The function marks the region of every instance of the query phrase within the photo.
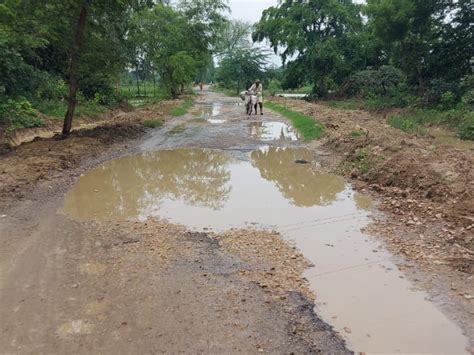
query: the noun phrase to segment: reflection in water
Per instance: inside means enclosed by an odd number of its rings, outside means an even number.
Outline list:
[[[221,112],[222,108],[222,104],[218,103],[215,103],[211,105],[213,106],[197,106],[197,108],[193,113],[194,115],[199,117],[206,118],[218,116]]]
[[[284,139],[293,141],[297,141],[299,137],[295,131],[292,126],[281,122],[264,122],[261,121],[257,122],[251,122],[249,125],[250,135],[263,141],[284,140]]]
[[[82,176],[66,197],[64,210],[69,214],[80,218],[101,219],[158,216],[200,230],[211,226],[216,232],[244,226],[248,221],[277,229],[297,247],[315,266],[304,273],[317,297],[317,313],[333,326],[347,341],[349,348],[360,352],[462,353],[465,348],[466,340],[459,328],[448,320],[427,298],[426,293],[414,290],[412,285],[403,275],[382,244],[360,232],[368,223],[367,214],[368,200],[350,189],[340,177],[314,172],[310,166],[293,163],[296,159],[312,160],[311,154],[303,149],[277,149],[269,147],[251,154],[251,162],[237,160],[223,152],[198,149],[190,150],[157,151],[115,160]]]
[[[145,153],[113,160],[96,169],[90,171],[79,179],[76,185],[66,196],[64,211],[80,218],[92,218],[101,219],[138,217],[149,213],[158,206],[161,199],[180,199],[191,205],[200,206],[215,209],[222,207],[229,195],[231,189],[229,185],[230,173],[225,167],[229,157],[211,150],[195,150],[179,149],[161,151],[157,153]]]
[[[272,147],[255,151],[251,153],[252,164],[259,169],[261,175],[264,179],[274,182],[283,196],[299,207],[308,207],[316,205],[326,205],[334,201],[338,193],[342,192],[345,188],[345,184],[342,178],[316,171],[306,166],[299,165],[294,162],[300,159],[309,161],[313,160],[311,154],[307,149],[286,149]]]
[[[372,207],[373,206],[373,202],[370,196],[362,194],[358,192],[355,192],[353,197],[357,207],[363,210],[370,210]]]

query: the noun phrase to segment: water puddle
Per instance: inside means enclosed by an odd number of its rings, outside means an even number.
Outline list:
[[[160,216],[199,230],[209,227],[221,231],[253,223],[278,229],[287,238],[294,241],[296,245],[315,266],[307,271],[306,276],[317,297],[317,313],[345,337],[350,348],[359,352],[464,353],[467,340],[457,326],[450,321],[429,301],[425,292],[415,289],[399,270],[390,254],[377,241],[359,231],[367,224],[371,201],[365,196],[356,193],[339,177],[312,170],[310,166],[294,163],[297,159],[312,160],[310,152],[303,149],[283,149],[266,147],[238,157],[222,151],[202,149],[181,149],[147,152],[110,161],[80,177],[74,187],[65,197],[64,212],[76,218],[89,220],[144,219],[149,216]]]
[[[221,119],[215,118],[214,117],[218,116],[222,113],[223,109],[222,104],[220,103],[213,103],[212,105],[198,106],[192,111],[192,114],[200,118],[206,119],[209,123],[213,124],[217,124],[226,122],[226,120],[225,119]]]
[[[436,141],[440,144],[449,145],[456,147],[454,148],[469,150],[474,150],[474,141],[462,140],[456,137],[454,134],[440,128],[433,128],[429,129],[429,133],[434,136]]]
[[[287,140],[296,141],[298,140],[299,136],[296,132],[293,127],[285,123],[281,122],[274,122],[259,121],[255,122],[251,122],[249,125],[250,135],[263,141]]]

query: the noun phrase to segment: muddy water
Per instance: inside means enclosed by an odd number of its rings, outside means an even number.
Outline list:
[[[220,103],[214,103],[211,105],[205,105],[197,106],[197,107],[193,109],[192,114],[197,117],[204,119],[208,122],[212,124],[217,124],[226,122],[226,120],[225,119],[217,118],[216,117],[220,115],[223,110],[222,104]]]
[[[287,238],[294,241],[296,246],[316,265],[305,274],[317,297],[317,313],[340,332],[352,350],[366,352],[463,353],[467,342],[459,328],[448,320],[428,299],[423,291],[415,290],[398,269],[394,260],[379,243],[359,231],[368,223],[370,199],[351,190],[340,177],[312,170],[309,166],[293,163],[297,159],[313,160],[308,150],[275,148],[266,146],[246,155],[242,153],[231,154],[222,151],[202,149],[179,149],[148,152],[111,161],[81,177],[65,199],[64,212],[80,219],[110,220],[127,218],[144,219],[148,216],[161,216],[196,229],[211,227],[218,231],[245,226],[251,223],[278,229]]]
[[[283,139],[294,141],[298,141],[299,136],[296,132],[293,127],[287,124],[282,122],[264,121],[259,121],[255,122],[251,122],[249,125],[249,135],[262,141],[271,141]]]

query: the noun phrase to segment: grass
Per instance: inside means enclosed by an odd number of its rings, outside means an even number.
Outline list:
[[[409,117],[405,117],[401,115],[393,115],[388,118],[387,121],[388,124],[393,127],[401,130],[405,132],[415,134],[422,135],[426,135],[426,129],[420,125],[417,121]]]
[[[62,101],[56,100],[35,100],[31,103],[38,111],[49,117],[63,119],[66,113],[67,109],[67,101],[63,100]],[[75,116],[84,116],[93,117],[97,115],[106,111],[106,107],[97,103],[93,101],[85,101],[85,100],[77,103],[75,111]]]
[[[143,121],[143,125],[150,128],[157,128],[162,126],[163,125],[163,121],[159,119],[151,119]]]
[[[188,97],[182,104],[178,106],[173,108],[170,112],[171,115],[174,116],[182,116],[186,114],[193,104],[193,100],[189,98]]]
[[[352,130],[350,134],[352,138],[353,136],[354,138],[358,137],[365,135],[363,134],[365,133],[360,130]]]
[[[264,105],[274,111],[279,113],[290,120],[294,126],[302,136],[304,140],[311,140],[318,139],[322,136],[324,129],[323,125],[317,121],[312,117],[290,110],[282,105],[276,104],[272,102],[268,102]]]
[[[369,152],[367,147],[363,148],[358,148],[355,154],[355,160],[356,158],[355,164],[354,164],[357,168],[362,174],[366,174],[369,170],[369,166],[368,159]]]

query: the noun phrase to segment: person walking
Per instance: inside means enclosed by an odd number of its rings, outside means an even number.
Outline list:
[[[257,114],[257,105],[258,103],[258,105],[260,109],[260,114],[263,115],[263,87],[259,79],[257,79],[254,84],[250,87],[249,91],[254,94],[257,98],[257,103],[256,103],[254,108],[255,110],[255,114]]]

